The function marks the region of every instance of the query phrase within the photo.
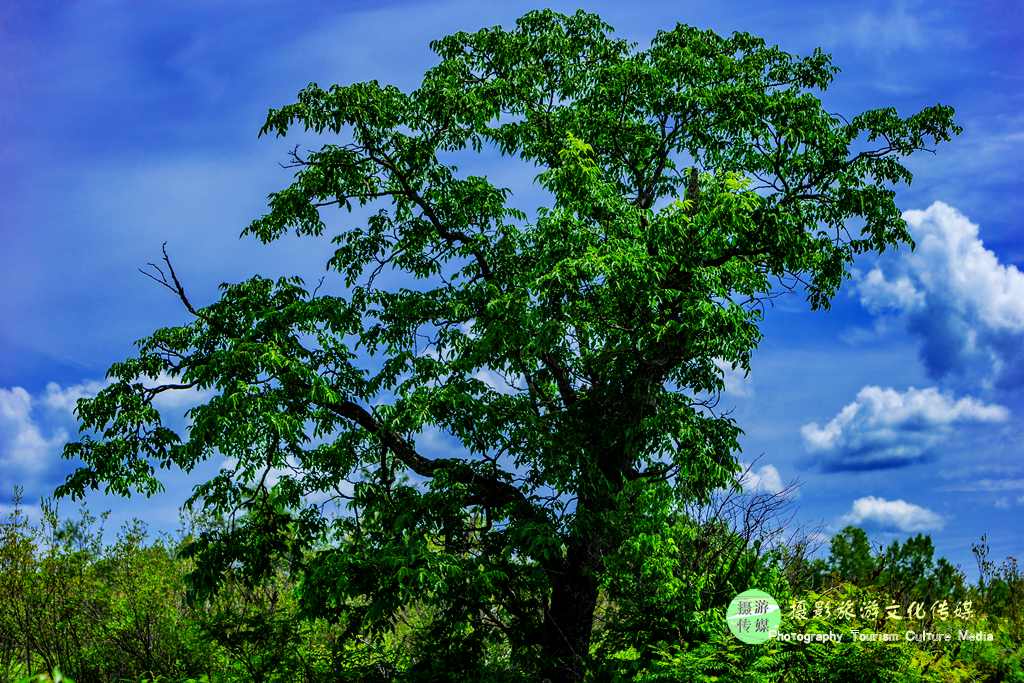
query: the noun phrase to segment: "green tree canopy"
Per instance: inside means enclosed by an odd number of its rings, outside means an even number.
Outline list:
[[[714,408],[726,365],[748,372],[766,300],[782,291],[800,289],[814,309],[827,307],[856,255],[912,242],[891,188],[912,178],[900,159],[960,132],[949,107],[935,105],[905,118],[889,107],[846,118],[827,112],[819,98],[837,71],[825,53],[796,57],[743,32],[726,37],[684,25],[657,34],[646,49],[614,37],[611,28],[593,14],[535,11],[513,26],[451,35],[431,44],[440,60],[410,93],[374,81],[303,89],[294,103],[270,111],[260,134],[283,136],[296,127],[330,137],[315,151],[294,154],[295,182],[270,196],[269,211],[243,232],[269,244],[289,233],[334,241],[328,268],[344,282],[344,296],[311,291],[297,278],[224,284],[219,301],[194,306],[168,260],[159,279],[179,296],[193,319],[140,340],[137,355],[110,367],[111,386],[77,408],[87,435],[64,451],[82,464],[58,491],[75,497],[100,487],[119,494],[159,490],[159,468],[191,469],[210,457],[227,456],[235,465],[196,487],[190,501],[233,517],[234,525],[196,539],[197,587],[209,589],[233,562],[259,577],[283,556],[303,578],[303,603],[313,614],[349,616],[368,629],[385,628],[401,605],[420,601],[434,611],[437,666],[467,667],[486,642],[506,641],[514,658],[554,680],[579,680],[586,670],[594,610],[605,557],[626,540],[614,521],[652,489],[681,501],[699,499],[734,480],[739,426]],[[535,169],[549,203],[531,216],[512,208],[510,190],[458,170],[451,159],[487,150]],[[152,400],[161,392],[191,387],[213,390],[212,398],[192,410],[185,434],[165,426]],[[462,445],[444,458],[423,454],[419,435],[437,429]],[[326,209],[362,206],[368,217],[356,225],[329,226]],[[321,503],[328,497],[348,498],[350,515],[327,515]]]
[[[844,580],[862,586],[867,585],[875,579],[881,570],[874,555],[866,533],[862,528],[854,526],[847,526],[831,539],[829,563],[831,571]]]

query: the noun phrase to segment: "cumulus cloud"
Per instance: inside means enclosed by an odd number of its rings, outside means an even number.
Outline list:
[[[22,483],[41,474],[59,460],[61,449],[69,441],[74,418],[74,410],[78,400],[94,396],[111,382],[91,380],[66,386],[53,382],[48,383],[43,391],[34,395],[21,386],[0,389],[0,469],[7,478],[6,483]],[[159,408],[172,411],[196,405],[212,392],[195,389],[165,391],[154,398],[154,404]],[[165,374],[153,378],[139,378],[145,386],[179,383],[175,377]]]
[[[912,387],[903,392],[877,386],[865,386],[858,393],[855,399],[824,425],[814,422],[803,425],[801,432],[807,451],[823,455],[822,468],[829,471],[883,469],[909,465],[926,458],[935,447],[947,439],[955,426],[973,423],[1000,423],[1009,419],[1009,411],[1001,405],[985,403],[969,396],[956,399],[950,392],[941,392],[935,387],[920,389]]]
[[[109,384],[108,382],[94,381],[89,381],[64,387],[54,382],[48,383],[41,398],[42,403],[51,409],[66,412],[72,416],[78,400],[83,398],[92,397]]]
[[[741,486],[747,493],[768,493],[773,494],[780,493],[784,488],[780,474],[777,468],[769,464],[763,465],[755,469],[751,466],[744,463],[740,463],[743,470],[738,479]]]
[[[8,475],[24,476],[33,475],[44,469],[50,463],[55,452],[67,441],[68,435],[64,429],[54,429],[47,437],[33,414],[35,400],[24,388],[16,386],[9,389],[0,387],[0,465]]]
[[[888,280],[880,268],[874,267],[859,283],[859,290],[861,302],[870,312],[878,314],[888,309],[895,309],[900,311],[909,312],[920,310],[925,305],[925,297],[923,292],[917,290],[912,280],[904,275]]]
[[[104,381],[93,380],[65,387],[53,382],[48,383],[41,399],[42,403],[52,409],[66,412],[72,415],[78,400],[82,398],[91,398],[112,383],[108,380]],[[195,388],[169,390],[159,393],[153,399],[153,405],[160,409],[172,410],[186,408],[199,404],[214,394],[211,390],[203,390]],[[147,387],[179,384],[183,381],[178,377],[166,372],[161,372],[155,377],[142,376],[135,380]]]
[[[911,332],[921,340],[921,357],[929,373],[937,379],[947,378],[981,382],[983,386],[1017,387],[1024,378],[1024,273],[1014,265],[1001,263],[995,253],[985,247],[979,236],[979,227],[954,208],[941,202],[935,202],[925,210],[906,211],[903,215],[917,244],[917,250],[880,258],[876,266],[858,278],[856,289],[863,307],[876,315],[897,314],[905,319]]]
[[[857,498],[853,503],[850,512],[841,518],[841,523],[911,533],[943,529],[945,521],[941,516],[926,508],[905,501],[901,499],[891,500],[873,496]]]

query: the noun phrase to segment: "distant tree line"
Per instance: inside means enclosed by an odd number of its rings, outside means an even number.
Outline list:
[[[984,538],[973,547],[980,575],[973,584],[945,558],[936,558],[931,538],[922,534],[874,547],[863,529],[848,526],[833,537],[826,552],[814,552],[813,534],[784,534],[789,526],[787,494],[746,494],[732,490],[686,510],[665,510],[655,497],[638,501],[637,513],[626,520],[633,541],[613,555],[601,590],[592,642],[590,681],[899,681],[1022,680],[1023,578],[1013,557],[996,564]],[[299,582],[284,564],[256,584],[228,569],[217,594],[205,595],[192,590],[197,564],[186,556],[197,535],[230,524],[227,520],[192,517],[179,535],[151,537],[140,521],[125,525],[110,542],[103,542],[106,515],[95,516],[83,509],[75,519],[64,519],[44,500],[38,524],[18,504],[0,527],[0,679],[45,681],[56,670],[77,683],[96,681],[530,681],[530,673],[517,670],[510,645],[518,640],[513,633],[502,639],[468,624],[461,644],[445,636],[444,614],[430,608],[431,596],[402,605],[391,626],[370,631],[358,627],[357,605],[341,605],[331,617],[311,614],[302,602]],[[857,629],[900,632],[912,626],[880,616],[873,624],[816,616],[812,606],[806,623],[792,623],[788,610],[793,601],[884,599],[899,604],[972,601],[976,616],[965,628],[994,632],[994,641],[812,644],[773,642],[746,646],[729,634],[723,614],[733,595],[750,587],[765,589],[784,607],[784,630],[820,631]],[[934,623],[930,617],[913,628],[935,630],[955,627]],[[475,649],[466,644],[487,633]],[[496,617],[481,612],[481,624]]]

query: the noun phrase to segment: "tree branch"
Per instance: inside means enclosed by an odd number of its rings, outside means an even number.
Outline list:
[[[327,409],[355,423],[378,438],[401,462],[419,476],[432,478],[443,470],[454,482],[464,484],[474,492],[468,503],[494,508],[509,505],[514,506],[516,515],[531,521],[549,521],[542,511],[532,504],[520,489],[495,477],[487,477],[473,470],[466,461],[451,458],[429,459],[421,455],[407,439],[385,428],[369,411],[352,401],[343,400],[321,404]]]

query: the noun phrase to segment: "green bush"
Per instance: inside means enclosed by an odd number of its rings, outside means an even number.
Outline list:
[[[961,573],[935,554],[927,535],[873,549],[863,531],[850,527],[833,537],[826,557],[810,558],[802,543],[780,543],[769,529],[738,526],[721,514],[664,509],[670,499],[648,489],[621,523],[627,539],[608,559],[590,657],[592,681],[1024,681],[1021,602],[1024,580],[1014,559],[992,562],[984,537],[974,548],[980,571],[978,583],[969,586]],[[195,591],[194,561],[181,552],[200,534],[225,523],[217,520],[196,521],[178,538],[150,538],[141,523],[128,524],[108,544],[103,543],[104,516],[94,517],[84,510],[72,521],[44,503],[39,524],[32,525],[19,504],[0,528],[0,679],[12,681],[227,683],[237,681],[529,681],[530,652],[515,652],[492,632],[478,632],[468,622],[459,631],[431,601],[406,603],[390,629],[367,631],[358,628],[359,602],[342,606],[335,615],[311,614],[302,606],[303,578],[285,566],[275,566],[258,582],[226,566],[217,592]],[[995,633],[994,641],[807,644],[774,640],[755,646],[741,644],[727,629],[723,613],[734,594],[753,587],[765,590],[786,607],[795,599],[892,600],[899,602],[945,598],[973,601],[978,615],[971,628]],[[850,633],[850,621],[813,615],[797,624],[786,610],[782,630]],[[891,631],[906,626],[882,618],[858,625],[862,630]],[[737,502],[745,518],[756,501]]]

